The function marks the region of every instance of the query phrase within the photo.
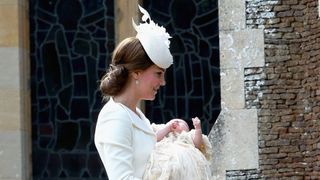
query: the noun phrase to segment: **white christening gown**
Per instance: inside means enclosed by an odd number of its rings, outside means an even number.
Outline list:
[[[191,131],[178,134],[169,133],[169,135],[162,140],[156,143],[155,147],[152,152],[145,171],[143,178],[145,180],[211,180],[212,176],[210,166],[210,160],[212,153],[212,148],[207,136],[203,135],[204,147],[200,150],[195,147],[192,139],[195,131],[191,129]]]

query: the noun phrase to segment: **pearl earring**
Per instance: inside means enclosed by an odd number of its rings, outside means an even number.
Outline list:
[[[135,80],[135,84],[138,85],[139,84],[139,80]]]

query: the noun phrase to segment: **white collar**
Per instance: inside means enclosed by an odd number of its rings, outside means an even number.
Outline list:
[[[121,106],[127,113],[129,116],[132,122],[133,126],[134,126],[139,129],[149,134],[155,135],[150,124],[150,122],[141,111],[139,108],[136,108],[136,112],[139,114],[134,113],[131,109],[121,103],[117,102],[114,101],[113,98],[110,98],[109,102],[110,101]]]

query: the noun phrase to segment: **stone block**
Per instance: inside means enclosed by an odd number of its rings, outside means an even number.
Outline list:
[[[27,125],[30,121],[30,104],[31,106],[30,97],[30,88],[28,83],[29,75],[29,62],[26,51],[22,51],[22,49],[18,48],[11,48],[0,48],[0,53],[3,59],[0,62],[0,131],[2,130],[6,131],[11,130],[20,130],[29,129]],[[22,115],[25,121],[21,121]]]
[[[25,0],[0,0],[0,6],[3,5],[17,5],[17,4],[25,2]]]
[[[27,0],[0,0],[0,6],[14,5],[14,6],[18,5],[19,6],[24,8],[22,9],[28,10],[29,8],[29,1]],[[29,20],[26,22],[29,23]]]
[[[2,131],[19,130],[22,128],[21,126],[20,101],[20,95],[19,91],[7,90],[0,89],[0,132]]]
[[[245,27],[246,20],[245,3],[246,5],[245,0],[220,0],[218,1],[219,7],[219,29],[222,30],[242,29],[246,28]]]
[[[23,179],[23,177],[21,173],[22,171],[23,158],[22,154],[21,137],[21,132],[17,131],[5,131],[7,132],[0,131],[0,160],[1,158],[0,165],[0,179],[6,180],[17,179]]]
[[[0,89],[14,90],[18,90],[20,87],[20,78],[19,76],[20,72],[19,65],[20,67],[19,54],[19,49],[17,48],[0,48],[1,59],[0,64]]]
[[[0,5],[0,47],[17,47],[19,43],[19,22],[18,5],[16,4],[4,4]]]
[[[223,179],[226,170],[253,169],[258,168],[258,143],[257,120],[257,111],[254,109],[245,109],[241,110],[232,110],[222,111],[219,116],[213,128],[209,134],[209,138],[213,146],[213,166],[212,168],[213,172],[217,172],[216,177],[218,179]]]
[[[256,67],[260,67],[264,66],[264,37],[263,30],[259,29],[245,29],[247,30],[233,31],[227,31],[221,32],[219,36],[220,40],[220,68],[241,68]]]
[[[220,73],[221,79],[221,103],[222,109],[240,109],[244,108],[245,103],[244,90],[244,83],[243,70],[239,69],[221,69],[221,75]]]
[[[115,28],[116,41],[117,43],[121,41],[127,37],[131,35],[131,36],[135,36],[136,32],[132,26],[132,18],[134,19],[136,23],[140,22],[139,15],[138,5],[138,1],[126,0],[119,0],[115,1]]]

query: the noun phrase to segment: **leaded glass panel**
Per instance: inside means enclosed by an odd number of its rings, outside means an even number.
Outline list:
[[[98,90],[98,81],[105,71],[111,53],[114,47],[114,2],[110,0],[30,0],[30,21],[31,57],[32,115],[32,139],[33,179],[106,179],[106,174],[100,159],[95,148],[93,138],[97,116],[102,106],[101,96]]]
[[[157,23],[164,26],[171,35],[171,51],[174,57],[174,65],[167,70],[166,82],[166,86],[161,89],[157,96],[156,100],[152,102],[146,102],[146,113],[150,120],[157,123],[164,123],[172,118],[177,117],[188,120],[189,125],[192,125],[191,117],[198,116],[202,121],[202,128],[204,133],[208,134],[216,119],[220,112],[221,107],[220,102],[220,80],[219,57],[218,11],[218,0],[144,0],[144,6],[150,14],[153,20]]]

